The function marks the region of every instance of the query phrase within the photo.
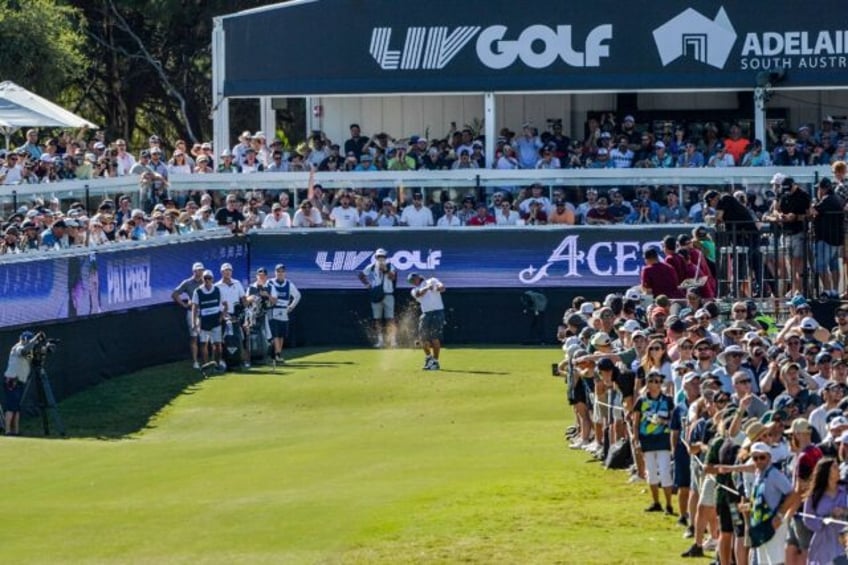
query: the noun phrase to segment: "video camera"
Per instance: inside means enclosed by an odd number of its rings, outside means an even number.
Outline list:
[[[31,351],[33,364],[41,364],[49,354],[53,353],[56,349],[61,340],[54,338],[48,338],[42,330],[34,336],[35,345]]]

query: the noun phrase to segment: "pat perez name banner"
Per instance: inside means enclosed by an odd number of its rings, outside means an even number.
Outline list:
[[[79,254],[68,255],[49,252],[31,254],[26,262],[0,263],[0,327],[57,321],[166,303],[170,301],[172,292],[179,282],[191,275],[191,264],[199,260],[218,277],[220,265],[225,262],[233,264],[236,277],[247,279],[247,241],[243,238],[226,237],[212,240],[172,241],[137,246],[132,244],[99,247],[95,250],[80,250]]]

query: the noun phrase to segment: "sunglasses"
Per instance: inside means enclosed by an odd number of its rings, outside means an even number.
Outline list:
[[[741,379],[737,381],[736,380],[736,384],[751,384],[752,381],[749,379]]]
[[[657,384],[661,384],[663,381],[663,379],[657,378],[651,378],[647,380],[648,383]]]
[[[715,400],[714,403],[717,405],[723,405],[728,404],[729,400],[727,399],[723,399],[719,400]]]
[[[767,459],[768,457],[767,455],[757,454],[759,455],[754,455],[752,456],[752,460],[757,461],[762,461]]]
[[[213,277],[209,276],[204,276],[203,279],[206,280],[213,280]]]
[[[742,355],[742,353],[734,352],[732,353],[728,353],[727,356],[734,357],[741,357]]]
[[[649,351],[662,351],[663,349],[662,347],[658,346],[651,346],[653,347],[649,347]]]
[[[691,350],[693,349],[693,345],[684,344],[679,346],[679,349],[684,350]]]
[[[800,345],[802,341],[798,340],[788,340],[787,343],[787,345],[794,346]]]
[[[699,352],[707,352],[711,351],[711,349],[706,347],[699,347],[695,350]]]
[[[747,313],[747,309],[734,309],[733,312],[736,313]]]

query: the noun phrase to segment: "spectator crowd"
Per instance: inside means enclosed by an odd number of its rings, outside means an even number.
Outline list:
[[[572,449],[583,449],[613,468],[625,468],[631,462],[628,482],[647,486],[646,513],[664,514],[678,523],[682,534],[691,544],[681,557],[701,557],[715,550],[716,563],[844,563],[846,553],[842,532],[848,524],[848,358],[848,304],[838,302],[826,327],[818,323],[806,298],[795,294],[788,303],[789,320],[780,328],[751,301],[734,302],[726,319],[716,302],[691,293],[681,300],[662,295],[647,296],[639,286],[622,294],[609,295],[601,305],[577,297],[564,316],[559,335],[565,354],[557,369],[567,382],[567,397],[578,424],[567,430]]]
[[[37,130],[28,130],[25,143],[11,152],[0,152],[0,182],[6,184],[51,183],[67,179],[136,176],[142,197],[128,195],[102,201],[94,211],[75,201],[65,211],[57,200],[33,199],[3,220],[3,253],[79,245],[93,246],[123,240],[136,240],[225,227],[238,230],[328,227],[458,227],[562,224],[569,225],[648,224],[722,222],[722,215],[736,223],[737,206],[729,213],[721,211],[724,190],[639,186],[634,189],[568,189],[540,185],[497,188],[487,195],[478,190],[362,189],[325,190],[311,174],[308,187],[291,193],[285,190],[238,190],[229,194],[200,190],[170,192],[170,182],[179,175],[303,171],[397,171],[486,167],[482,139],[469,128],[451,131],[445,138],[429,140],[415,135],[399,141],[382,132],[368,138],[352,123],[349,137],[341,146],[317,131],[293,150],[286,150],[279,139],[267,140],[264,132],[243,132],[235,146],[215,154],[210,142],[188,145],[178,139],[169,153],[160,137],[153,134],[139,153],[132,153],[122,138],[108,143],[100,131],[89,140],[84,129],[76,138],[67,133],[42,140]],[[831,190],[843,203],[848,195],[845,185],[844,141],[840,129],[827,118],[818,129],[806,124],[794,132],[770,132],[771,152],[741,136],[741,128],[734,123],[723,136],[712,123],[698,129],[696,137],[685,127],[667,125],[660,134],[636,127],[634,118],[628,115],[619,125],[611,114],[586,122],[586,140],[569,140],[558,121],[541,134],[528,123],[519,135],[504,128],[498,140],[494,169],[517,169],[631,167],[805,165],[832,163],[834,178]],[[754,186],[731,193],[756,222],[770,221],[784,190],[785,178],[776,176],[771,187]]]

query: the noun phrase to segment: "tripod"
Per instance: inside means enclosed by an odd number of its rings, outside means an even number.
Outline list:
[[[57,405],[47,373],[41,364],[33,363],[31,374],[25,386],[22,398],[25,398],[30,389],[34,384],[38,400],[37,406],[41,416],[44,433],[45,437],[50,435],[49,418],[51,414],[57,430],[60,436],[64,437],[67,433]]]

